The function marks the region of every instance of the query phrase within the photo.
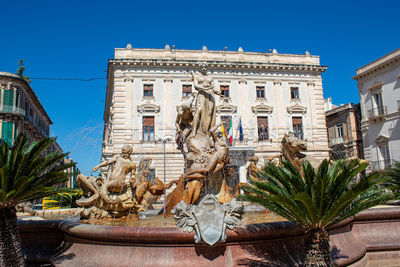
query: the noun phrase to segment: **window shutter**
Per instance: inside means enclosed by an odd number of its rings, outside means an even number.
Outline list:
[[[192,91],[192,86],[190,85],[183,85],[182,89],[184,93],[191,93]]]
[[[292,117],[292,119],[293,125],[297,124],[295,125],[302,124],[302,117]]]
[[[143,126],[154,126],[154,117],[152,116],[145,116],[147,117],[143,117]]]
[[[257,117],[258,127],[264,126],[262,127],[267,128],[268,128],[268,117]]]

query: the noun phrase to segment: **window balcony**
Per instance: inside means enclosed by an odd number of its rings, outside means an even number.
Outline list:
[[[338,137],[333,139],[332,139],[329,141],[330,145],[334,145],[341,144],[345,143],[345,139],[342,137]]]
[[[369,118],[373,119],[374,118],[379,118],[385,116],[387,113],[387,107],[385,106],[379,106],[379,107],[371,109],[368,111],[369,117]]]
[[[258,140],[259,142],[264,141],[268,141],[269,139],[269,132],[268,128],[266,128],[260,127],[258,130]]]
[[[294,135],[295,136],[299,139],[302,140],[304,139],[304,133],[301,131],[292,131],[292,132]]]
[[[394,165],[394,161],[390,159],[389,160],[385,160],[375,161],[371,162],[370,166],[373,171],[386,170],[384,169],[390,168]]]
[[[0,108],[0,113],[9,113],[17,115],[25,116],[25,110],[21,108],[9,105],[2,105]]]

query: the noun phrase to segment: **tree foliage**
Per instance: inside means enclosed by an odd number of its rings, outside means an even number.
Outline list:
[[[260,204],[277,214],[297,224],[306,228],[305,246],[306,254],[306,266],[332,266],[329,249],[329,234],[327,230],[328,226],[339,222],[371,207],[384,203],[393,198],[393,194],[384,187],[379,187],[386,179],[377,173],[373,173],[355,178],[368,166],[368,162],[357,159],[343,159],[333,162],[324,160],[317,169],[313,168],[309,162],[305,161],[302,166],[302,172],[295,168],[294,164],[284,160],[281,167],[268,162],[263,171],[259,172],[259,179],[250,179],[250,185],[242,187],[244,194],[243,199]],[[310,264],[317,256],[326,265]],[[317,247],[321,250],[325,250],[324,254],[318,255],[318,251],[310,252],[311,247]],[[307,245],[315,241],[322,243],[315,246]]]
[[[19,203],[48,196],[58,192],[62,192],[62,189],[54,189],[53,186],[66,181],[68,174],[64,171],[73,166],[75,163],[67,164],[60,163],[67,153],[61,153],[57,151],[43,156],[46,149],[55,142],[55,138],[48,138],[34,142],[28,146],[28,138],[23,134],[19,134],[13,146],[9,147],[4,141],[0,146],[0,206],[14,206]]]
[[[18,68],[16,74],[23,78],[26,82],[31,83],[30,77],[29,76],[25,76],[23,75],[25,70],[25,68],[24,63],[22,59],[20,59],[18,63]]]

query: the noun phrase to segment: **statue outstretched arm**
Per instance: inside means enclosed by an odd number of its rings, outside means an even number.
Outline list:
[[[112,164],[116,162],[116,157],[113,157],[113,158],[107,161],[102,162],[94,167],[93,170],[94,172],[98,170],[101,167],[107,166]]]

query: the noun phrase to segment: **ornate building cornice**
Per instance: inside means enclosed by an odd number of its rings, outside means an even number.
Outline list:
[[[242,70],[249,69],[253,70],[282,71],[306,71],[323,73],[327,68],[326,66],[307,64],[274,63],[254,62],[239,61],[235,62],[210,60],[187,60],[181,59],[177,60],[169,59],[139,59],[132,58],[128,59],[109,59],[109,67],[117,66],[132,67],[165,67],[189,69],[198,68],[201,63],[207,63],[210,70],[217,69]]]

